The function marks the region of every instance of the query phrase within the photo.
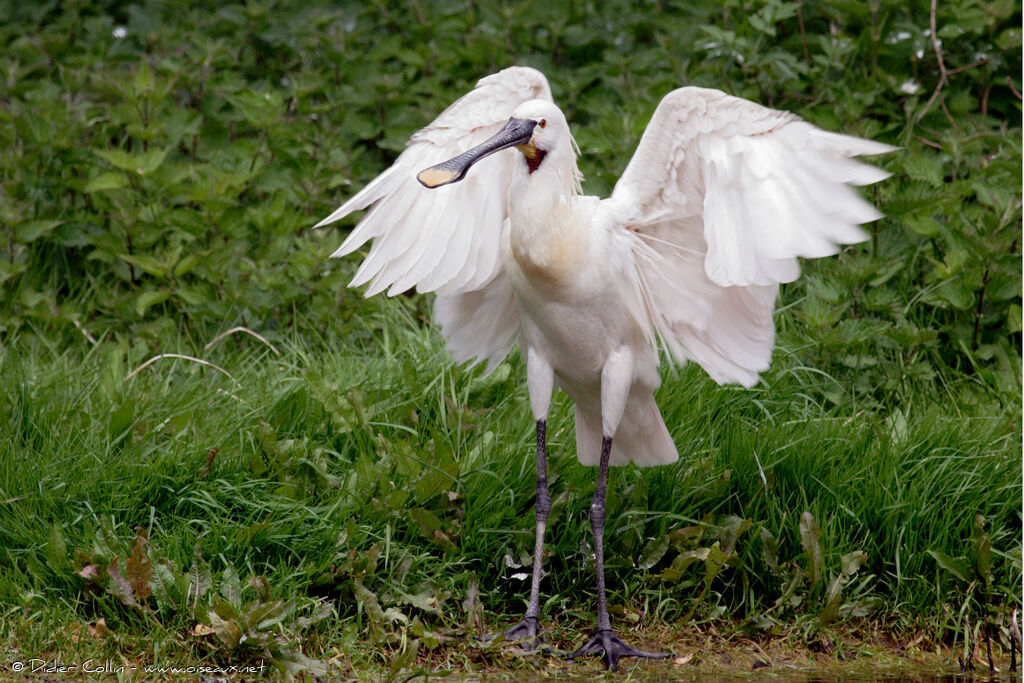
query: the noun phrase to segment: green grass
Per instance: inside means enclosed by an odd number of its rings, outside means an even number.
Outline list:
[[[338,339],[280,341],[280,355],[249,335],[236,334],[208,350],[181,337],[176,352],[201,357],[224,371],[181,359],[162,359],[125,380],[146,358],[128,345],[105,342],[89,350],[70,348],[52,356],[13,345],[3,350],[0,381],[13,389],[0,402],[2,419],[13,427],[0,448],[0,528],[4,550],[0,588],[6,634],[23,649],[50,652],[106,647],[149,661],[186,656],[205,661],[256,661],[271,639],[230,650],[218,634],[188,635],[238,583],[237,610],[257,596],[248,579],[263,575],[284,605],[277,629],[314,659],[337,648],[370,664],[404,632],[428,645],[473,623],[463,604],[474,585],[491,629],[522,611],[526,587],[503,558],[528,566],[533,530],[532,424],[518,355],[488,378],[450,365],[438,335],[409,318],[407,302],[391,301],[368,327],[372,343],[360,351]],[[814,374],[788,367],[784,355],[755,390],[718,387],[693,366],[668,376],[658,398],[683,458],[672,467],[614,470],[608,501],[608,572],[612,609],[649,625],[730,624],[754,631],[781,627],[812,635],[832,622],[867,614],[905,631],[925,630],[937,641],[953,637],[962,625],[955,612],[965,600],[982,601],[981,590],[940,569],[930,551],[972,560],[973,516],[983,514],[992,548],[990,593],[995,606],[1016,604],[1021,577],[1019,426],[1013,416],[969,417],[952,404],[930,403],[895,422],[870,412],[824,407],[812,401]],[[561,395],[551,419],[551,486],[554,499],[544,597],[546,614],[583,629],[593,617],[593,577],[587,516],[594,472],[575,463],[570,403]],[[123,574],[140,526],[149,538],[143,554],[182,583],[178,597],[159,590],[133,606],[108,572],[116,556]],[[706,585],[709,561],[698,561],[675,577],[665,575],[680,554],[716,545],[727,562]],[[817,583],[799,530],[802,513],[810,511],[820,530],[821,564]],[[865,563],[839,583],[841,612],[822,617],[844,554],[866,552]],[[72,643],[68,627],[104,618],[117,644]],[[701,538],[669,544],[666,533],[697,526]],[[328,601],[331,616],[307,624],[319,601]],[[730,542],[724,529],[737,529],[741,519],[751,522]],[[76,572],[97,567],[99,578],[89,581]]]
[[[309,227],[391,163],[410,135],[483,76],[514,62],[544,70],[580,144],[586,192],[605,195],[616,182],[661,95],[684,84],[713,87],[794,112],[823,127],[901,146],[877,161],[894,175],[868,192],[887,217],[870,225],[871,241],[810,264],[780,295],[774,365],[753,390],[717,386],[696,366],[664,371],[658,401],[683,458],[670,468],[614,470],[609,491],[607,562],[613,620],[653,647],[700,649],[686,638],[781,639],[795,649],[853,633],[884,633],[901,642],[969,651],[989,624],[1005,651],[1011,610],[1021,608],[1021,158],[1020,7],[1008,2],[918,2],[658,2],[640,11],[631,3],[324,3],[295,0],[188,5],[153,1],[136,3],[24,3],[0,9],[0,44],[6,45],[0,99],[0,508],[0,666],[27,655],[80,663],[86,656],[142,664],[260,664],[282,672],[392,675],[424,669],[533,671],[535,664],[443,636],[499,628],[522,614],[533,537],[534,437],[521,360],[516,353],[490,377],[452,364],[430,319],[429,296],[364,299],[346,287],[359,259],[327,260],[353,222],[314,232]],[[552,510],[542,599],[552,642],[576,646],[593,619],[593,572],[587,511],[595,473],[575,463],[571,404],[559,395],[550,422]]]

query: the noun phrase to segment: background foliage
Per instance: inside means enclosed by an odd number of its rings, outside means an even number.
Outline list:
[[[896,176],[872,191],[889,218],[874,225],[873,243],[835,264],[809,266],[812,275],[787,293],[801,304],[793,316],[817,342],[807,360],[838,378],[829,395],[850,392],[882,402],[899,400],[908,381],[931,387],[949,368],[1006,392],[1016,392],[1020,336],[1020,179],[1019,12],[1011,1],[941,3],[933,42],[925,3],[785,3],[772,0],[749,14],[741,2],[718,5],[651,3],[630,11],[611,5],[450,3],[403,7],[257,3],[177,11],[169,4],[13,6],[4,27],[8,56],[4,83],[2,220],[6,253],[0,261],[0,329],[11,335],[31,330],[52,339],[76,321],[94,336],[120,335],[154,344],[175,326],[202,335],[233,321],[270,334],[292,327],[297,315],[319,330],[336,326],[350,263],[323,266],[338,234],[308,231],[309,224],[390,162],[413,132],[481,76],[513,62],[534,65],[547,73],[583,147],[588,193],[608,193],[662,94],[685,83],[717,87],[801,114],[819,125],[902,145],[906,152],[881,160]]]
[[[301,631],[325,617],[314,599],[329,596],[350,642],[368,630],[376,640],[403,628],[431,644],[423,625],[459,619],[452,596],[481,589],[526,560],[531,544],[529,430],[517,358],[486,380],[448,365],[422,296],[365,300],[345,288],[357,261],[327,262],[345,227],[313,232],[309,227],[390,163],[412,133],[484,75],[514,63],[544,70],[581,146],[587,193],[610,192],[662,94],[685,84],[714,87],[797,113],[820,126],[902,146],[877,162],[895,175],[869,192],[888,217],[870,226],[872,241],[805,268],[805,276],[782,293],[779,351],[766,385],[750,393],[715,388],[696,368],[685,368],[660,398],[684,454],[692,443],[695,459],[663,472],[623,474],[617,543],[620,615],[751,619],[758,628],[812,614],[821,623],[874,610],[924,614],[939,639],[958,633],[968,603],[1020,603],[1021,13],[1013,0],[925,2],[546,2],[322,3],[281,1],[242,3],[10,3],[0,10],[0,44],[6,45],[0,81],[0,360],[8,392],[0,402],[14,434],[0,487],[0,502],[1,596],[27,610],[36,595],[58,594],[70,610],[56,619],[156,617],[172,643],[197,623],[213,628],[223,648],[239,648],[238,630],[288,672],[314,665],[266,634],[286,623]],[[573,469],[565,460],[565,532],[554,532],[550,594],[569,606],[588,590],[582,517],[590,473]],[[201,354],[227,368],[245,385],[200,383],[197,369],[122,381],[154,353]],[[281,347],[284,358],[236,341],[201,350],[215,335],[239,324]],[[81,485],[34,497],[40,481],[66,481],[70,461]],[[495,612],[518,609],[519,585],[487,602]],[[137,495],[97,493],[118,477],[110,468],[141,489]],[[789,458],[785,450],[814,431],[823,445]],[[658,578],[656,590],[630,580],[633,560]],[[871,491],[858,506],[848,500],[856,480]],[[889,476],[920,469],[921,478],[884,484]],[[493,469],[474,459],[486,447],[495,450]],[[852,509],[852,520],[825,519],[835,507]],[[680,581],[687,599],[664,587]]]

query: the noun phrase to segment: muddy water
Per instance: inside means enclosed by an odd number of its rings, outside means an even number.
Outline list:
[[[858,670],[852,671],[825,671],[805,670],[783,667],[747,672],[732,672],[724,673],[670,670],[653,671],[649,669],[624,667],[619,673],[594,672],[570,674],[564,670],[535,672],[531,674],[491,674],[482,676],[461,677],[457,680],[490,683],[501,681],[512,683],[537,683],[548,680],[579,682],[597,680],[613,683],[744,683],[775,683],[783,681],[797,683],[1007,683],[1023,680],[1020,673],[1001,672],[992,674],[988,672],[970,672],[964,673],[946,668],[925,668],[901,667],[897,670],[885,671]],[[456,680],[449,678],[436,680]]]
[[[818,672],[783,670],[776,670],[770,673],[759,673],[741,674],[737,673],[721,674],[706,673],[684,674],[680,672],[651,676],[641,676],[629,675],[623,679],[638,683],[687,683],[691,682],[726,683],[762,683],[782,681],[797,683],[970,683],[1021,681],[1021,673],[1009,673],[985,674],[927,670],[903,670],[896,672]]]

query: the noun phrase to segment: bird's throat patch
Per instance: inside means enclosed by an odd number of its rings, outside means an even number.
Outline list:
[[[527,164],[530,175],[538,169],[546,155],[546,151],[538,149],[531,143],[521,145],[516,145],[517,149],[523,154]]]

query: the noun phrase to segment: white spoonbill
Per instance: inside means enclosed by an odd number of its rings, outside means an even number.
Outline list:
[[[505,638],[538,640],[540,615],[539,595],[545,527],[551,505],[547,484],[546,420],[556,384],[575,401],[577,460],[599,468],[590,514],[597,574],[597,623],[592,639],[569,657],[598,653],[612,671],[621,657],[666,657],[627,646],[614,635],[607,610],[603,562],[604,507],[609,466],[631,462],[644,466],[674,463],[679,455],[652,395],[659,385],[659,343],[676,362],[695,361],[717,382],[752,386],[769,363],[774,343],[773,309],[779,285],[799,276],[797,257],[823,257],[867,237],[859,225],[882,216],[848,186],[878,182],[889,175],[852,157],[893,151],[888,145],[823,131],[793,115],[708,89],[687,86],[667,94],[658,106],[629,164],[607,200],[581,195],[578,148],[541,72],[514,66],[485,78],[413,137],[395,163],[317,226],[374,205],[333,256],[343,256],[374,240],[351,285],[370,283],[366,293],[436,292],[434,316],[454,358],[498,365],[517,342],[526,360],[529,396],[537,431],[536,541],[530,598],[524,619],[504,633]]]

